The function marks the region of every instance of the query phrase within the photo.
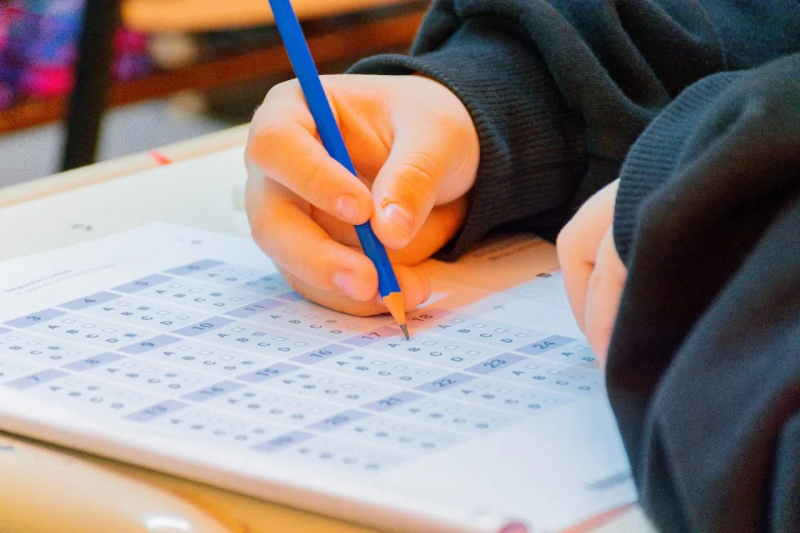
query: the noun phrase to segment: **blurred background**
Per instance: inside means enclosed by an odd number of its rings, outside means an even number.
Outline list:
[[[293,76],[274,25],[267,0],[0,0],[0,188],[91,163],[153,148],[248,122],[270,86]],[[429,1],[409,0],[292,0],[321,73],[341,72],[360,58],[384,52],[407,51]]]

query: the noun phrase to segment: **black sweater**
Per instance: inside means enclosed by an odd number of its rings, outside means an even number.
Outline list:
[[[357,64],[354,73],[406,74],[417,71],[443,82],[464,102],[478,128],[482,157],[467,225],[443,253],[454,258],[490,232],[511,225],[553,237],[586,198],[608,182],[621,177],[614,222],[615,245],[630,270],[611,344],[607,372],[608,390],[646,512],[663,531],[800,531],[800,54],[800,17],[798,0],[441,0],[433,4],[409,56],[380,56]]]

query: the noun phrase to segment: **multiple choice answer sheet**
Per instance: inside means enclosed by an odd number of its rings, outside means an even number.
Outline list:
[[[602,372],[571,317],[551,246],[529,238],[492,245],[452,265],[432,261],[427,266],[435,291],[429,304],[409,315],[410,341],[406,341],[389,316],[355,318],[311,304],[292,291],[267,258],[248,241],[169,224],[156,224],[96,241],[0,264],[0,429],[141,465],[388,530],[446,532],[559,531],[631,503],[636,497],[626,460],[605,395]]]

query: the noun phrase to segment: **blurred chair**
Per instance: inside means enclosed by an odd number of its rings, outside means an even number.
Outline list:
[[[114,36],[119,25],[120,9],[120,0],[86,0],[83,13],[82,35],[79,43],[74,85],[70,98],[66,121],[66,129],[62,155],[62,170],[67,170],[93,163],[95,158],[101,123],[111,82],[111,69]]]
[[[111,68],[114,32],[121,22],[131,29],[147,33],[166,32],[202,32],[271,26],[274,22],[267,0],[234,0],[227,2],[216,0],[86,0],[83,30],[76,69],[75,87],[70,98],[66,124],[66,136],[62,158],[62,171],[94,163],[102,116],[108,104],[111,87]],[[387,46],[410,43],[427,2],[420,0],[292,0],[298,16],[302,22],[359,13],[368,14],[382,10],[398,9],[397,25],[390,20],[363,27],[340,25],[326,29],[316,42],[309,38],[312,51],[319,60],[330,61],[346,59],[356,53],[368,53]],[[260,64],[266,61],[274,64],[274,71],[289,67],[277,45],[263,53],[232,59],[221,82],[231,83],[246,78],[248,68],[257,73],[273,72]],[[220,80],[208,80],[212,72],[201,65],[193,71],[187,68],[185,80],[179,79],[180,71],[170,76],[154,76],[153,84],[161,81],[168,90],[174,91],[195,86],[202,88],[220,84]],[[127,93],[115,98],[116,103],[133,101],[158,93],[149,86],[134,82],[127,84]],[[345,39],[348,33],[355,35],[353,39]]]

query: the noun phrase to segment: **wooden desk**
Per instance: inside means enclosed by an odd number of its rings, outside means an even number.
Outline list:
[[[94,239],[151,222],[163,220],[245,237],[250,235],[246,217],[241,208],[245,173],[242,162],[243,150],[247,131],[245,126],[161,148],[154,154],[144,153],[98,164],[0,190],[0,257],[0,261]],[[209,502],[214,507],[221,508],[245,526],[250,533],[366,533],[372,530],[192,482],[103,459],[90,459],[145,481]],[[134,174],[138,171],[158,167],[161,155],[176,162],[223,150],[227,153],[215,160],[221,171],[205,174],[206,178],[173,177],[166,173]],[[636,507],[627,512],[600,520],[569,532],[630,533],[653,531]]]
[[[167,2],[160,0],[124,0],[122,4],[122,14],[124,22],[128,27],[142,32],[175,31],[193,32],[240,28],[274,24],[274,19],[266,0],[238,0],[235,5],[217,0],[171,0]],[[299,20],[317,19],[330,16],[405,3],[405,0],[296,0],[292,3]]]

